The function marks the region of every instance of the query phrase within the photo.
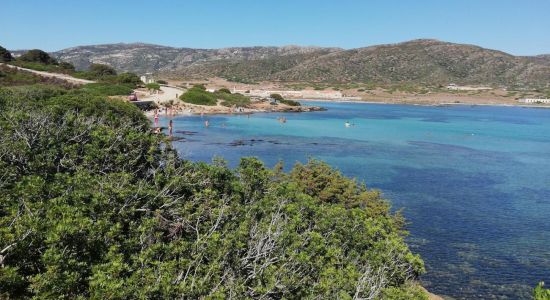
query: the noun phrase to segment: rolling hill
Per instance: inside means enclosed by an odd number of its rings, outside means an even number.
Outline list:
[[[205,49],[177,48],[139,43],[84,46],[65,49],[52,54],[59,59],[71,62],[79,69],[86,68],[91,62],[108,64],[121,71],[165,73],[185,77],[209,77],[216,76],[230,79],[255,81],[264,80],[324,82],[375,82],[386,83],[405,82],[429,84],[445,84],[450,83],[513,86],[548,86],[550,82],[550,55],[530,56],[515,56],[500,51],[482,48],[477,46],[422,39],[400,43],[352,49],[288,46],[282,47],[240,47],[217,49]]]

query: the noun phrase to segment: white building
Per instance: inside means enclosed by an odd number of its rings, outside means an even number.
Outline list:
[[[141,81],[145,83],[145,84],[150,83],[154,83],[156,82],[153,76],[152,77],[152,73],[147,73],[144,75],[140,76]]]
[[[530,98],[527,98],[518,100],[520,103],[531,103],[531,104],[535,103],[539,103],[550,104],[550,99],[542,99]]]

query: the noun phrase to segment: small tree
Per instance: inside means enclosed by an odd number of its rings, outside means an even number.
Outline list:
[[[60,62],[59,65],[60,68],[64,70],[71,71],[75,71],[75,69],[74,65],[68,62]]]
[[[6,49],[1,46],[0,47],[0,62],[9,62],[13,60],[13,58],[10,52]]]
[[[24,54],[19,57],[18,60],[26,62],[32,62],[44,64],[49,65],[53,64],[57,64],[57,61],[53,58],[47,53],[39,49],[32,49],[34,50],[30,50]]]
[[[164,85],[168,84],[168,82],[164,80],[157,80],[156,82],[159,84],[164,84]]]
[[[97,76],[102,76],[117,75],[117,73],[115,69],[108,65],[102,64],[91,64],[89,69],[91,73],[92,73]]]
[[[149,83],[144,86],[150,91],[159,91],[160,89],[160,85],[157,83]]]
[[[197,84],[193,85],[192,89],[197,89],[205,91],[206,89],[206,87],[202,84]]]
[[[274,93],[275,94],[271,94],[270,97],[271,98],[278,101],[283,101],[284,99],[280,94]]]
[[[229,94],[231,94],[231,91],[229,89],[225,88],[222,88],[217,91],[219,92]]]
[[[137,86],[142,84],[142,82],[140,78],[136,74],[128,72],[124,72],[126,73],[122,73],[117,76],[116,81],[117,83],[126,84],[130,84],[134,86]]]

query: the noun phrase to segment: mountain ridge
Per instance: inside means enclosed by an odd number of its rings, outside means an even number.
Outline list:
[[[550,81],[550,55],[544,54],[533,56],[517,56],[498,50],[488,49],[474,45],[452,43],[431,39],[418,39],[404,42],[349,49],[330,47],[288,45],[279,47],[273,46],[231,47],[216,49],[181,48],[151,44],[141,42],[78,46],[57,51],[52,53],[56,58],[73,63],[79,69],[83,69],[92,63],[102,63],[110,65],[121,71],[130,71],[138,73],[161,73],[182,77],[223,77],[231,80],[262,81],[355,82],[381,82],[385,83],[404,82],[431,84],[443,84],[451,82],[466,84],[483,84],[507,86],[548,86]]]

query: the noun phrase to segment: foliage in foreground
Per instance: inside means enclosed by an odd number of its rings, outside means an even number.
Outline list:
[[[425,296],[407,283],[424,270],[421,259],[410,252],[403,239],[402,218],[391,213],[389,205],[377,191],[370,190],[318,161],[298,165],[288,174],[282,172],[280,165],[271,171],[255,158],[243,158],[237,170],[231,170],[219,159],[212,165],[181,160],[163,137],[151,133],[148,120],[133,105],[86,94],[58,93],[54,91],[26,93],[20,90],[3,89],[0,95],[0,298],[32,298],[157,299],[188,298],[341,299],[413,296],[422,300]]]
[[[544,282],[540,282],[534,290],[533,292],[533,296],[534,300],[550,300],[550,289],[546,289],[544,286]]]
[[[127,95],[133,92],[133,85],[127,84],[120,84],[98,83],[91,83],[89,84],[83,85],[81,89],[87,93],[98,95],[108,96],[123,95]]]

